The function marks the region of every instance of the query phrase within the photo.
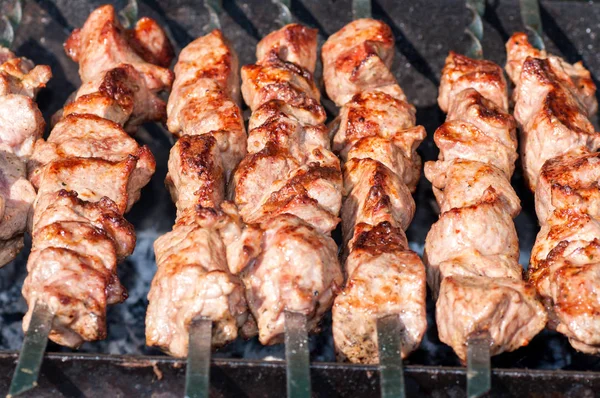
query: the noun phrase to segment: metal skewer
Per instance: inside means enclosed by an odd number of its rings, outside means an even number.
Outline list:
[[[539,50],[544,50],[545,46],[542,37],[543,31],[540,13],[539,5],[537,0],[520,0],[520,12],[522,21],[526,28],[530,34],[531,42],[532,45]]]
[[[470,336],[467,342],[467,398],[474,398],[480,397],[487,393],[491,388],[491,375],[490,352],[491,337],[487,331],[480,334]]]
[[[3,14],[1,18],[4,24],[4,30],[0,34],[0,45],[6,48],[10,48],[13,43],[16,31],[21,21],[22,17],[22,4],[21,0],[16,0],[13,5],[11,9],[7,12],[2,9]]]
[[[23,344],[9,390],[9,396],[17,396],[37,386],[37,381],[44,354],[48,341],[48,337],[52,327],[52,323],[54,316],[45,304],[36,302],[28,328],[24,338]]]
[[[304,314],[287,311],[285,311],[285,352],[287,371],[286,377],[287,383],[287,396],[290,398],[307,398],[311,397],[310,358],[308,342],[307,325],[307,320]]]
[[[473,18],[467,27],[465,31],[471,38],[471,45],[465,55],[471,58],[478,59],[483,59],[483,51],[481,43],[483,36],[483,26],[482,17],[485,12],[485,0],[466,0],[466,7],[472,12]]]

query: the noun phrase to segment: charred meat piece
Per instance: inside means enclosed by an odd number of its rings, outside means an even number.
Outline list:
[[[378,363],[378,356],[376,323],[378,318],[397,314],[405,328],[402,338],[402,356],[406,357],[419,346],[427,326],[425,306],[426,284],[425,268],[419,257],[409,249],[404,232],[414,216],[415,204],[411,194],[415,189],[420,176],[421,160],[415,150],[427,134],[422,126],[416,126],[415,108],[407,102],[403,92],[390,70],[394,51],[394,40],[390,28],[382,22],[370,19],[361,19],[347,25],[328,39],[322,50],[325,85],[328,96],[341,108],[338,116],[329,126],[333,149],[343,162],[344,196],[341,213],[344,244],[342,254],[347,280],[344,288],[336,299],[333,309],[333,334],[338,357],[356,363]]]

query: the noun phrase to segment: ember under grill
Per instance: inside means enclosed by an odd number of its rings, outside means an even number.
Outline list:
[[[119,278],[130,294],[124,303],[109,307],[107,315],[108,336],[105,340],[84,344],[77,353],[50,342],[40,375],[40,385],[27,396],[184,396],[185,361],[167,357],[157,349],[146,346],[144,323],[148,303],[147,296],[156,268],[153,245],[156,238],[171,230],[175,216],[175,209],[164,183],[173,136],[158,124],[145,124],[135,136],[139,143],[148,145],[156,159],[156,172],[142,193],[141,199],[126,217],[136,227],[137,243],[134,253],[118,267]],[[462,0],[396,2],[392,0],[372,1],[373,18],[380,19],[389,25],[396,40],[393,73],[409,100],[417,108],[417,123],[424,126],[428,134],[418,150],[424,162],[437,159],[438,151],[433,141],[433,132],[444,123],[445,116],[436,103],[441,69],[448,51],[467,52],[470,40],[462,33],[470,18]],[[545,329],[524,348],[492,357],[492,397],[543,396],[551,392],[567,397],[594,397],[600,389],[600,358],[574,351],[565,337]],[[78,65],[67,58],[62,45],[73,28],[82,26],[91,11],[105,2],[96,1],[76,2],[58,1],[24,1],[23,19],[12,48],[15,53],[52,68],[53,77],[38,97],[37,101],[46,121],[63,105],[69,94],[79,87]],[[255,338],[248,341],[239,339],[214,353],[211,369],[211,396],[284,396],[286,391],[285,350],[283,344],[263,347]],[[591,2],[542,0],[540,6],[547,50],[572,63],[581,59],[595,78],[600,75],[600,51],[598,39],[600,32],[600,4]],[[419,348],[404,360],[407,396],[463,397],[466,390],[466,373],[452,349],[439,341],[435,318],[435,305],[428,290],[427,312],[428,328]],[[311,373],[313,396],[379,396],[379,367],[336,362],[331,329],[331,317],[328,313],[323,320],[321,332],[310,336]],[[0,391],[7,391],[23,338],[21,323],[27,308],[21,294],[31,242],[27,239],[26,248],[15,261],[0,269],[0,355]],[[254,63],[256,44],[260,39],[281,26],[285,16],[274,2],[256,1],[224,1],[220,21],[222,30],[238,53],[240,66]],[[210,14],[201,2],[139,0],[139,15],[153,17],[167,32],[178,54],[192,40],[209,32]],[[512,33],[523,30],[517,0],[489,1],[483,18],[485,33],[482,43],[485,58],[503,66],[506,58],[504,45]],[[304,0],[290,2],[294,21],[318,30],[319,54],[324,40],[352,20],[352,0],[321,1]],[[407,233],[410,248],[422,256],[426,234],[439,217],[430,182],[422,175],[415,193],[416,213]],[[519,240],[521,264],[527,264],[538,229],[533,196],[525,184],[519,159],[511,182],[521,200],[523,211],[515,220]],[[339,109],[324,95],[322,101],[331,121]],[[319,60],[315,74],[322,93],[322,71]],[[339,225],[332,235],[339,245],[342,240]],[[115,1],[115,7],[120,10],[127,2]],[[251,113],[244,104],[244,117]],[[598,119],[592,120],[598,131]]]

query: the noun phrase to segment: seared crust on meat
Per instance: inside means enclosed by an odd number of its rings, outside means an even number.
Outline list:
[[[29,307],[22,326],[27,330],[35,304],[42,301],[55,316],[50,336],[53,341],[71,347],[77,347],[86,341],[106,338],[106,305],[123,302],[127,294],[117,275],[117,263],[132,253],[135,245],[134,228],[122,217],[139,198],[141,189],[148,183],[155,169],[155,160],[149,149],[138,144],[126,131],[132,132],[143,122],[163,119],[166,113],[164,103],[156,94],[171,87],[171,72],[152,63],[168,64],[170,44],[155,21],[146,18],[139,22],[130,38],[119,23],[112,6],[103,6],[93,12],[82,29],[76,29],[64,46],[73,59],[79,62],[82,85],[55,117],[55,125],[47,140],[38,139],[28,163],[28,177],[38,190],[31,219],[32,249],[27,265],[29,273],[24,283],[23,294]],[[135,52],[144,50],[145,54],[141,56]]]
[[[600,232],[600,158],[596,151],[600,146],[600,136],[594,129],[589,119],[597,111],[596,88],[589,71],[584,68],[581,62],[571,65],[561,58],[533,48],[524,33],[516,33],[506,44],[508,58],[506,68],[515,85],[515,113],[521,132],[523,167],[531,189],[535,191],[536,211],[541,227],[532,250],[528,278],[541,296],[549,314],[549,326],[568,337],[572,346],[579,351],[594,354],[600,353],[600,297],[597,293],[600,285],[600,269],[597,263]]]
[[[522,267],[518,264],[519,252],[517,234],[512,219],[520,213],[520,201],[510,183],[517,155],[516,122],[508,112],[507,86],[501,68],[492,62],[473,59],[451,52],[447,58],[442,74],[438,100],[441,109],[448,112],[446,122],[435,132],[434,139],[440,150],[439,160],[425,163],[425,175],[431,182],[440,210],[440,218],[431,228],[426,238],[425,251],[428,283],[436,299],[436,319],[440,340],[451,346],[462,361],[466,360],[469,337],[489,332],[492,342],[491,355],[514,350],[528,343],[546,324],[547,314],[537,299],[534,288],[522,280]]]
[[[344,162],[344,197],[341,214],[344,243],[341,257],[345,260],[346,286],[336,299],[333,309],[333,333],[338,358],[357,363],[378,363],[376,322],[378,318],[393,315],[399,316],[407,332],[403,334],[402,357],[406,356],[418,347],[426,328],[425,299],[425,269],[419,257],[409,249],[404,232],[414,216],[415,204],[411,194],[415,189],[420,176],[421,160],[415,150],[427,134],[422,126],[415,126],[416,110],[407,100],[390,70],[393,58],[394,41],[390,27],[382,22],[370,19],[359,19],[347,25],[328,39],[322,50],[325,84],[328,96],[341,107],[339,115],[329,126],[333,149]]]

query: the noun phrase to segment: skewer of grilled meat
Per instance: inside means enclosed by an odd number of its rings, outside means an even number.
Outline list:
[[[494,355],[526,345],[546,325],[547,315],[537,298],[534,288],[522,280],[522,266],[518,263],[519,255],[518,239],[512,218],[521,211],[520,202],[510,183],[517,154],[516,123],[508,111],[507,85],[501,68],[492,62],[484,60],[476,60],[451,52],[447,58],[442,74],[438,100],[439,107],[447,114],[446,122],[435,131],[434,139],[440,150],[438,161],[425,163],[425,176],[431,181],[440,210],[440,218],[432,227],[426,238],[425,256],[428,267],[428,282],[436,298],[436,318],[440,340],[451,346],[462,361],[466,359],[468,338],[488,332],[491,338],[490,354]]]
[[[75,348],[85,341],[99,340],[106,336],[106,306],[124,301],[127,295],[117,276],[116,265],[134,250],[135,240],[134,228],[122,216],[139,198],[141,188],[147,184],[155,169],[154,158],[147,147],[138,145],[124,130],[124,126],[130,129],[145,121],[160,121],[165,113],[164,104],[157,96],[157,92],[171,88],[172,74],[167,69],[146,61],[147,59],[162,65],[169,64],[172,51],[163,31],[150,19],[141,27],[139,22],[134,31],[125,31],[119,23],[112,6],[103,6],[94,11],[81,29],[76,29],[66,42],[65,49],[70,57],[79,63],[82,85],[60,113],[48,139],[37,141],[29,165],[29,179],[38,190],[31,225],[33,244],[27,267],[29,273],[24,283],[23,294],[29,306],[23,325],[26,331],[35,303],[41,302],[47,305],[54,318],[50,338],[60,344]]]
[[[390,28],[383,22],[371,19],[360,19],[352,22],[330,37],[322,48],[325,86],[328,96],[341,108],[338,117],[331,123],[330,134],[333,138],[333,149],[344,162],[344,199],[341,213],[344,247],[342,256],[345,262],[346,285],[335,301],[333,308],[333,332],[336,350],[340,358],[359,363],[378,363],[377,332],[377,318],[398,314],[405,329],[402,338],[402,357],[406,356],[418,347],[426,329],[426,279],[424,266],[418,255],[409,249],[405,232],[415,212],[415,204],[411,194],[416,188],[420,173],[421,161],[415,150],[427,134],[422,126],[415,126],[415,108],[407,102],[404,94],[390,70],[394,52],[394,39]]]
[[[41,137],[44,131],[45,125],[42,115],[34,100],[37,93],[51,77],[51,69],[46,65],[35,66],[27,58],[18,58],[8,49],[0,47],[0,267],[13,260],[23,247],[23,236],[35,196],[35,190],[27,179],[26,168],[27,159],[31,156],[35,141]]]
[[[172,355],[183,357],[188,355],[188,331],[194,317],[203,316],[213,321],[212,345],[218,346],[235,339],[239,329],[247,319],[247,309],[243,284],[230,270],[237,272],[253,255],[258,235],[252,235],[252,228],[247,232],[233,203],[225,201],[226,185],[234,169],[245,154],[247,138],[239,105],[239,76],[237,55],[218,29],[208,35],[198,38],[182,50],[175,68],[176,77],[167,108],[169,130],[179,138],[170,153],[166,183],[177,206],[177,220],[171,231],[157,239],[154,245],[158,269],[148,295],[149,303],[146,319],[147,344],[161,348]]]
[[[330,234],[339,221],[338,215],[341,205],[342,178],[338,158],[331,152],[327,129],[323,124],[327,115],[319,102],[320,95],[312,76],[316,62],[317,32],[297,24],[290,24],[268,35],[257,44],[257,64],[245,66],[241,69],[243,98],[253,112],[249,123],[248,154],[241,162],[234,175],[234,197],[242,218],[247,224],[255,224],[260,230],[256,258],[242,270],[241,277],[245,285],[247,302],[258,328],[259,340],[264,344],[274,344],[282,341],[284,334],[284,311],[306,314],[308,330],[315,330],[321,317],[330,307],[343,279],[337,256],[337,248]]]
[[[580,62],[572,65],[557,57],[533,48],[524,33],[515,33],[507,43],[507,72],[516,86],[514,93],[514,114],[521,132],[521,152],[523,167],[531,189],[535,191],[535,208],[541,228],[532,250],[528,278],[540,294],[549,313],[549,326],[568,337],[572,347],[583,352],[595,354],[600,353],[600,272],[600,190],[598,186],[600,179],[600,154],[596,152],[600,145],[600,134],[595,131],[590,121],[597,109],[595,94],[596,88],[589,73]]]

